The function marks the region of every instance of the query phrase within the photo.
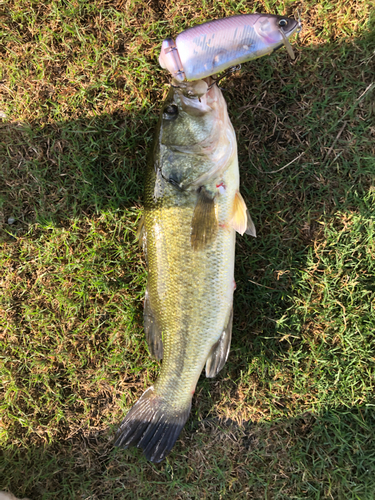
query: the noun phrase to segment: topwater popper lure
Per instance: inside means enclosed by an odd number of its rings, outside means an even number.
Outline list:
[[[294,53],[288,39],[301,29],[301,22],[281,16],[266,14],[248,14],[239,15],[212,21],[187,29],[178,35],[175,42],[171,37],[164,40],[162,46],[159,61],[162,68],[167,69],[177,82],[200,80],[242,63],[267,55],[285,45],[291,58],[294,59]]]

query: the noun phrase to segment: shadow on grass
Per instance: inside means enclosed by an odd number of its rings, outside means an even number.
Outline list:
[[[146,112],[142,117],[118,114],[106,115],[93,119],[82,119],[71,122],[40,126],[36,124],[3,124],[1,129],[5,150],[5,160],[2,164],[0,192],[3,216],[3,228],[15,232],[24,232],[28,224],[37,222],[44,224],[50,222],[55,226],[72,219],[89,216],[107,210],[112,210],[141,204],[143,189],[143,175],[146,153],[145,137],[151,136],[149,130],[150,120]],[[6,224],[10,217],[16,220],[11,227]]]
[[[0,486],[35,499],[56,499],[84,498],[107,499],[134,498],[160,498],[161,494],[173,498],[217,498],[221,495],[227,495],[231,498],[266,498],[270,495],[283,499],[353,498],[370,499],[375,487],[374,426],[375,422],[373,408],[362,405],[354,409],[340,408],[327,411],[318,417],[308,413],[295,418],[257,424],[243,422],[240,426],[231,421],[213,419],[188,423],[178,443],[166,461],[157,465],[146,462],[138,451],[113,450],[104,435],[90,433],[60,445],[24,450],[3,451],[0,464],[1,480]],[[202,488],[208,493],[202,496]]]
[[[319,300],[324,309],[324,297],[316,293],[314,306],[303,309],[311,290],[302,288],[301,270],[312,269],[317,247],[329,237],[324,229],[339,211],[337,226],[346,222],[344,215],[359,214],[369,222],[372,213],[363,200],[373,184],[373,106],[371,95],[374,34],[351,43],[304,49],[294,64],[275,58],[254,62],[249,72],[227,83],[227,99],[238,137],[243,191],[258,229],[258,240],[237,239],[235,318],[232,352],[226,368],[216,381],[200,380],[191,418],[168,462],[155,467],[134,453],[112,452],[105,433],[78,433],[76,438],[42,448],[36,446],[2,451],[0,487],[37,498],[124,498],[124,490],[129,498],[171,496],[184,492],[186,498],[202,497],[201,492],[208,486],[213,495],[235,494],[239,498],[273,498],[330,498],[369,498],[374,488],[374,444],[371,387],[357,390],[361,404],[349,404],[354,385],[348,378],[340,397],[346,405],[334,404],[335,391],[319,399],[319,388],[310,385],[326,371],[324,394],[335,381],[339,368],[351,363],[350,345],[337,352],[336,330],[327,341],[319,328]],[[3,124],[1,130],[5,151],[0,183],[3,243],[21,246],[30,225],[61,227],[107,212],[141,206],[144,168],[157,112],[107,116],[46,125]],[[235,405],[256,420],[263,418],[273,421],[219,429],[206,416],[217,410],[233,414]],[[323,370],[309,370],[316,362],[316,353],[332,349],[332,357],[342,356],[342,366],[324,358]],[[95,348],[105,354],[112,340],[106,338]],[[103,354],[90,362],[92,371],[103,363]],[[365,373],[366,349],[356,360]],[[112,367],[112,383],[120,379],[123,372]],[[134,356],[134,363],[147,359],[144,351]],[[310,282],[319,286],[319,267]],[[318,409],[316,417],[304,411],[310,406]],[[342,316],[333,308],[330,313],[341,322]],[[141,330],[140,319],[134,314],[137,329]],[[118,412],[119,393],[112,409]],[[355,331],[354,315],[348,327]],[[361,382],[365,387],[369,380],[367,374]],[[366,337],[370,323],[361,330]],[[313,333],[306,327],[311,319]],[[369,287],[363,282],[362,292]],[[280,341],[287,336],[290,343]],[[312,337],[322,334],[319,341]]]

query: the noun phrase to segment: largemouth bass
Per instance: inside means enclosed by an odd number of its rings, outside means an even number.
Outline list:
[[[144,310],[144,327],[150,351],[158,359],[163,359],[159,378],[142,396],[128,413],[119,428],[116,445],[124,447],[135,445],[143,449],[147,460],[160,463],[171,450],[188,418],[196,384],[205,365],[206,377],[214,377],[223,367],[228,356],[232,334],[235,244],[236,232],[255,235],[255,228],[239,190],[239,175],[235,134],[227,112],[227,107],[221,91],[211,78],[189,82],[174,82],[163,107],[146,176],[144,224],[142,234],[148,267],[148,279]]]

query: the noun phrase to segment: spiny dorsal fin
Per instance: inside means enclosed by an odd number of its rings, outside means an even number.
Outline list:
[[[245,203],[241,194],[237,191],[234,198],[232,211],[232,215],[231,219],[229,223],[236,231],[242,235],[245,233],[256,237],[256,233],[255,226],[252,220]]]
[[[218,222],[216,214],[214,196],[203,186],[199,189],[197,202],[192,219],[191,243],[193,250],[201,250],[215,239],[218,229]]]

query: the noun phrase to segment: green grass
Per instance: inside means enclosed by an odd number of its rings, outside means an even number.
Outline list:
[[[372,500],[375,489],[374,395],[375,373],[375,134],[375,26],[371,2],[305,2],[301,5],[291,1],[219,2],[54,1],[50,2],[7,1],[1,23],[0,111],[7,116],[0,122],[0,441],[0,488],[33,499],[120,499],[124,498],[223,499],[343,499]],[[232,349],[226,366],[216,379],[200,378],[190,419],[171,455],[160,465],[149,464],[137,450],[114,450],[111,441],[115,427],[146,387],[158,376],[159,364],[149,356],[142,328],[142,303],[146,280],[145,262],[134,236],[141,213],[146,156],[169,79],[156,64],[161,42],[189,26],[214,17],[256,11],[291,15],[300,5],[304,28],[295,46],[298,58],[291,63],[285,50],[247,65],[237,74],[223,82],[230,115],[237,134],[241,175],[241,189],[256,223],[258,239],[237,239],[235,311]]]

